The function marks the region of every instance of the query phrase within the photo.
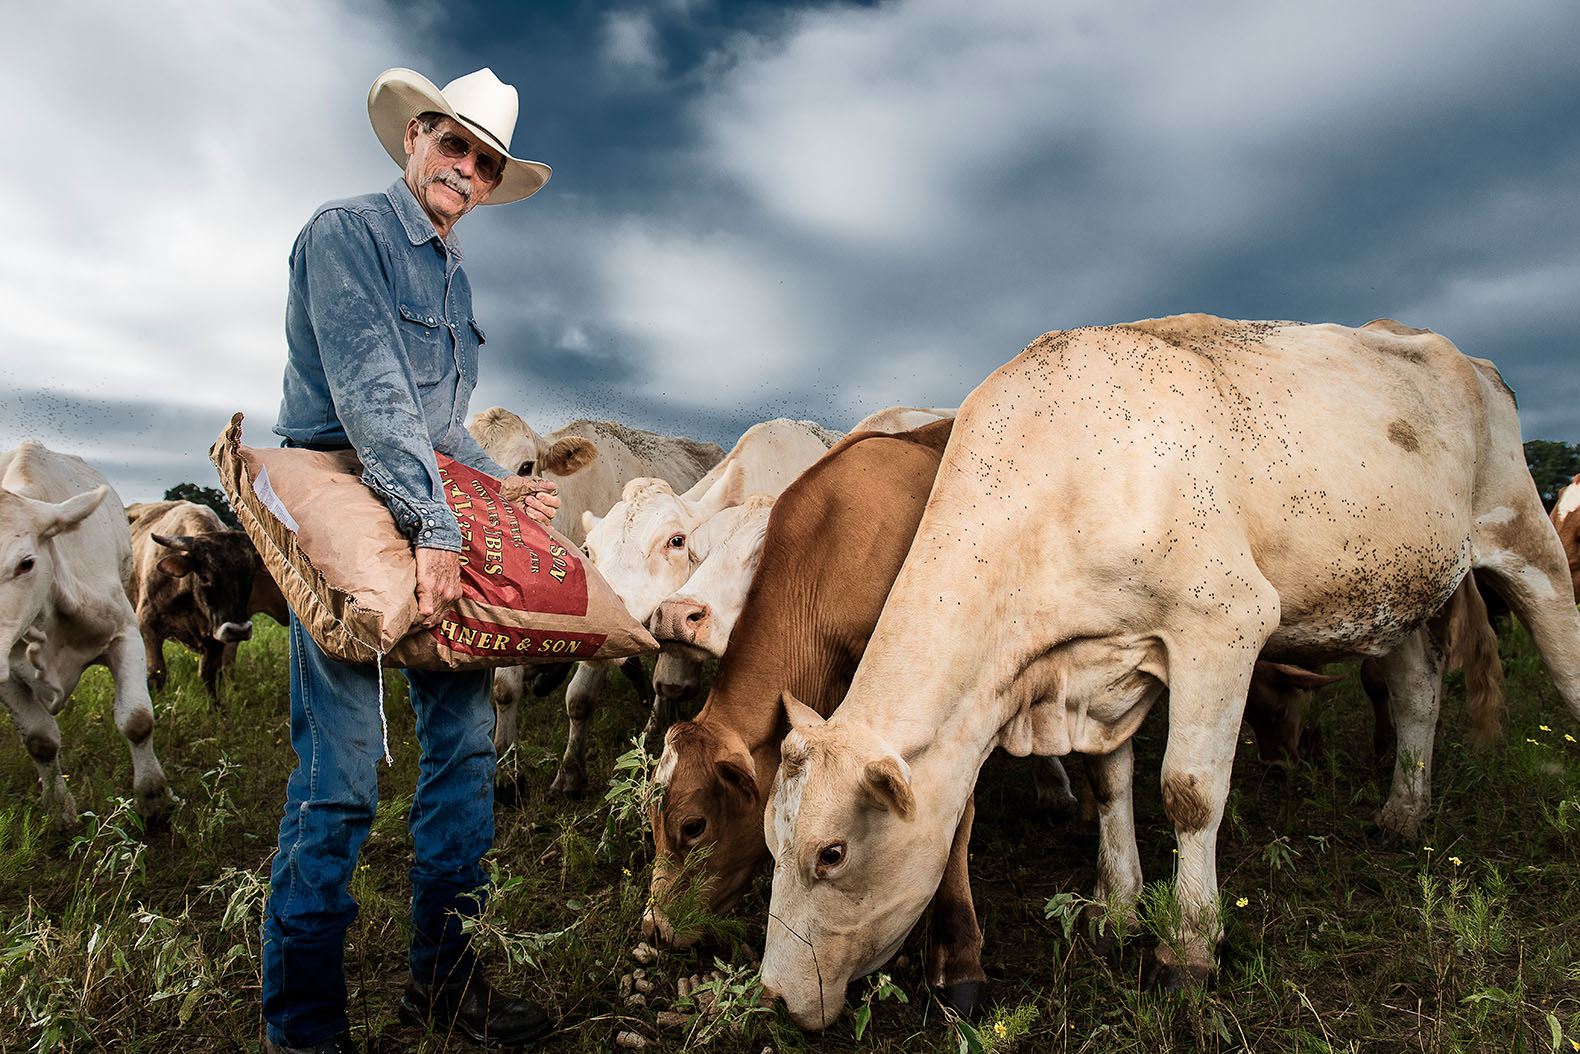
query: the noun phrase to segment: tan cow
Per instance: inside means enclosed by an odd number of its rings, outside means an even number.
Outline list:
[[[1220,937],[1214,848],[1247,691],[1257,656],[1308,665],[1358,653],[1383,658],[1404,758],[1377,822],[1412,836],[1427,806],[1442,661],[1441,643],[1422,630],[1473,567],[1486,570],[1532,635],[1570,709],[1580,718],[1580,628],[1562,552],[1526,470],[1512,394],[1490,363],[1464,357],[1446,339],[1388,321],[1353,328],[1182,317],[1046,334],[986,380],[963,404],[918,532],[843,703],[830,719],[787,699],[790,730],[763,824],[776,863],[762,978],[803,1028],[824,1028],[839,1013],[848,983],[893,955],[937,886],[981,763],[997,745],[1014,754],[1085,752],[1101,810],[1097,900],[1133,906],[1143,884],[1130,806],[1133,733],[1154,703],[1168,694],[1162,800],[1176,828],[1178,927],[1156,950],[1166,984],[1208,976]]]
[[[133,789],[138,812],[149,819],[162,815],[167,803],[167,780],[153,749],[154,716],[148,693],[143,643],[127,592],[132,566],[130,533],[118,498],[103,476],[77,457],[56,453],[31,440],[0,456],[0,694],[37,769],[44,802],[69,827],[77,822],[76,803],[59,765],[60,731],[55,717],[70,699],[86,666],[108,665],[114,679],[114,721],[131,748]]]
[[[841,436],[812,422],[776,419],[749,427],[725,458],[687,491],[679,494],[663,479],[639,478],[628,482],[619,501],[602,517],[584,512],[585,548],[597,568],[639,621],[647,622],[659,602],[682,585],[702,558],[692,539],[697,527],[720,510],[738,505],[754,494],[777,495],[807,467],[819,459]],[[575,798],[585,791],[585,737],[609,664],[581,663],[565,693],[570,726],[566,752],[550,791]],[[658,740],[673,719],[674,707],[700,687],[700,667],[696,660],[672,651],[661,653],[655,665],[655,700],[645,732],[649,744]]]
[[[497,463],[523,476],[541,475],[556,482],[562,503],[554,526],[578,545],[585,539],[584,514],[602,515],[619,500],[623,489],[631,479],[654,476],[682,489],[691,487],[726,456],[719,445],[664,435],[607,421],[577,420],[543,437],[515,413],[498,406],[472,416],[467,429]],[[496,708],[495,751],[502,755],[517,741],[517,708],[524,693],[526,673],[524,666],[496,669],[491,694]],[[653,676],[659,693],[683,694],[696,673],[687,668],[673,669],[661,656]],[[621,666],[641,693],[648,690],[640,659],[629,659]],[[564,675],[563,666],[551,672],[539,671],[537,694],[548,694]],[[606,671],[601,667],[599,674],[584,676],[576,707],[581,708],[580,694],[600,688]],[[562,788],[556,792],[581,793],[581,788]]]
[[[1571,587],[1576,599],[1580,602],[1580,475],[1576,475],[1559,493],[1551,515],[1551,521],[1559,536],[1565,552],[1571,577]]]

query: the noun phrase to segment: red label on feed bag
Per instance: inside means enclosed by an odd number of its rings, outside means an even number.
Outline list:
[[[437,460],[446,498],[459,523],[463,539],[461,570],[463,597],[482,605],[521,611],[585,617],[588,609],[587,578],[581,555],[553,538],[540,526],[499,496],[499,481],[439,453]]]

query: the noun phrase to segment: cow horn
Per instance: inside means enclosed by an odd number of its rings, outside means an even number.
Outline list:
[[[187,535],[172,536],[150,533],[153,540],[164,546],[183,551],[189,551],[194,548],[195,541],[194,537]]]

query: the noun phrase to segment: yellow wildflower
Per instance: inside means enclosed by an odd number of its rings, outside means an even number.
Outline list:
[[[1539,730],[1546,732],[1550,732],[1552,731],[1551,727],[1544,724],[1539,724]]]
[[[1003,1022],[997,1022],[994,1026],[994,1032],[997,1037],[1001,1039],[1007,1035],[1007,1028]]]
[[[1462,863],[1461,859],[1456,856],[1451,856],[1449,859],[1456,867],[1461,865]]]
[[[1236,901],[1236,906],[1239,908],[1244,908],[1248,906],[1249,902],[1247,897],[1241,896]]]

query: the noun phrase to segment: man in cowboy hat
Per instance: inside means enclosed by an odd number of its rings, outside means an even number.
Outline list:
[[[417,601],[422,625],[433,626],[460,595],[460,529],[443,496],[434,451],[506,480],[504,493],[545,524],[560,503],[553,491],[514,476],[488,458],[463,426],[484,337],[475,317],[453,225],[476,205],[523,200],[547,182],[550,168],[509,154],[519,104],[516,90],[484,68],[439,88],[413,71],[396,68],[377,77],[367,103],[374,132],[404,173],[383,192],[332,202],[320,208],[294,242],[287,306],[288,359],[277,431],[289,446],[356,449],[365,474],[415,548]],[[326,657],[293,615],[290,623],[292,739],[300,764],[289,778],[264,927],[262,995],[267,1051],[350,1052],[343,960],[345,934],[358,909],[347,888],[374,816],[377,796],[376,764],[382,753],[379,674],[374,665],[348,665]],[[402,1016],[447,1035],[453,1030],[487,1045],[518,1046],[549,1031],[552,1023],[534,1003],[495,992],[481,974],[460,921],[480,910],[481,858],[493,844],[493,753],[489,671],[409,671],[407,677],[421,751],[420,771],[408,821],[413,847],[409,980],[400,1001]]]

